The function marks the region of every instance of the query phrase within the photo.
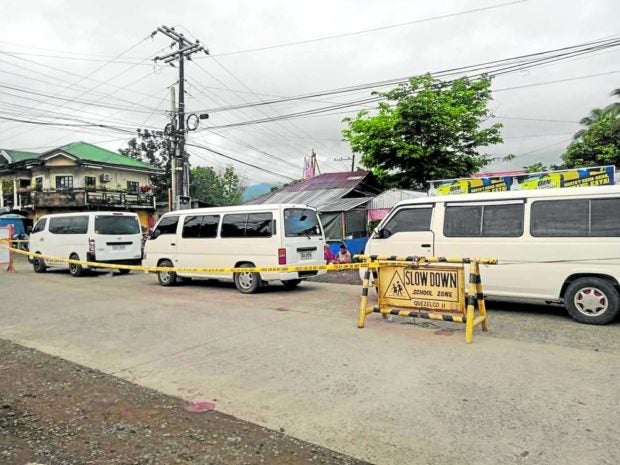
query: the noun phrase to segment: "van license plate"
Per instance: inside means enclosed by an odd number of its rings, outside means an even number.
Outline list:
[[[116,251],[120,250],[124,250],[125,248],[125,246],[123,245],[113,245],[112,248],[112,250]]]
[[[300,259],[303,260],[308,260],[312,259],[312,253],[310,252],[300,252]]]

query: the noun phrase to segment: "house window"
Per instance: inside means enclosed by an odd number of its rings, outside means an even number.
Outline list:
[[[56,176],[56,189],[62,190],[71,189],[73,188],[73,176]]]
[[[131,181],[127,181],[127,191],[131,193],[134,193],[139,192],[139,182]]]
[[[36,177],[35,180],[35,190],[39,192],[42,191],[43,185],[43,177]]]
[[[92,176],[86,176],[84,182],[84,186],[87,188],[92,188],[96,187],[96,177]]]
[[[30,180],[28,179],[20,179],[19,182],[19,188],[21,189],[25,189],[30,187]]]

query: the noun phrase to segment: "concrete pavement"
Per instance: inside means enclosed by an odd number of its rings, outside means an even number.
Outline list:
[[[555,309],[512,304],[490,305],[490,333],[483,334],[476,328],[473,345],[465,345],[462,325],[419,321],[420,327],[400,318],[391,324],[372,314],[363,330],[356,328],[359,287],[304,282],[297,291],[287,292],[277,285],[258,295],[240,295],[232,286],[198,283],[162,289],[151,275],[110,276],[103,274],[76,280],[62,271],[36,275],[21,261],[16,274],[0,273],[0,337],[190,400],[216,400],[216,409],[275,429],[284,428],[288,434],[379,464],[620,464],[620,404],[617,385],[620,365],[620,324],[601,327],[579,325]]]

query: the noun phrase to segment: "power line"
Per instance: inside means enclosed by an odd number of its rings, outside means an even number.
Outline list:
[[[361,30],[324,36],[315,38],[276,44],[248,49],[220,53],[212,56],[217,57],[228,56],[242,54],[287,47],[340,38],[348,37],[380,31],[433,21],[471,14],[489,10],[501,8],[512,5],[526,2],[529,0],[517,0],[515,1],[473,9],[419,19],[390,25],[382,26]]]
[[[187,143],[186,145],[208,151],[212,153],[216,154],[222,157],[236,162],[259,170],[265,172],[284,178],[291,180],[295,180],[295,178],[273,171],[255,164],[244,161],[209,147],[198,144],[192,143]]]

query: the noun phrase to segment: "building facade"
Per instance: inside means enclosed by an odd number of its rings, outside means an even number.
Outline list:
[[[143,225],[149,228],[154,223],[155,201],[150,179],[154,174],[161,174],[161,170],[145,163],[85,142],[77,142],[41,153],[6,150],[0,150],[0,213],[18,213],[33,221],[46,213],[73,212],[89,210],[124,210],[137,212]]]

